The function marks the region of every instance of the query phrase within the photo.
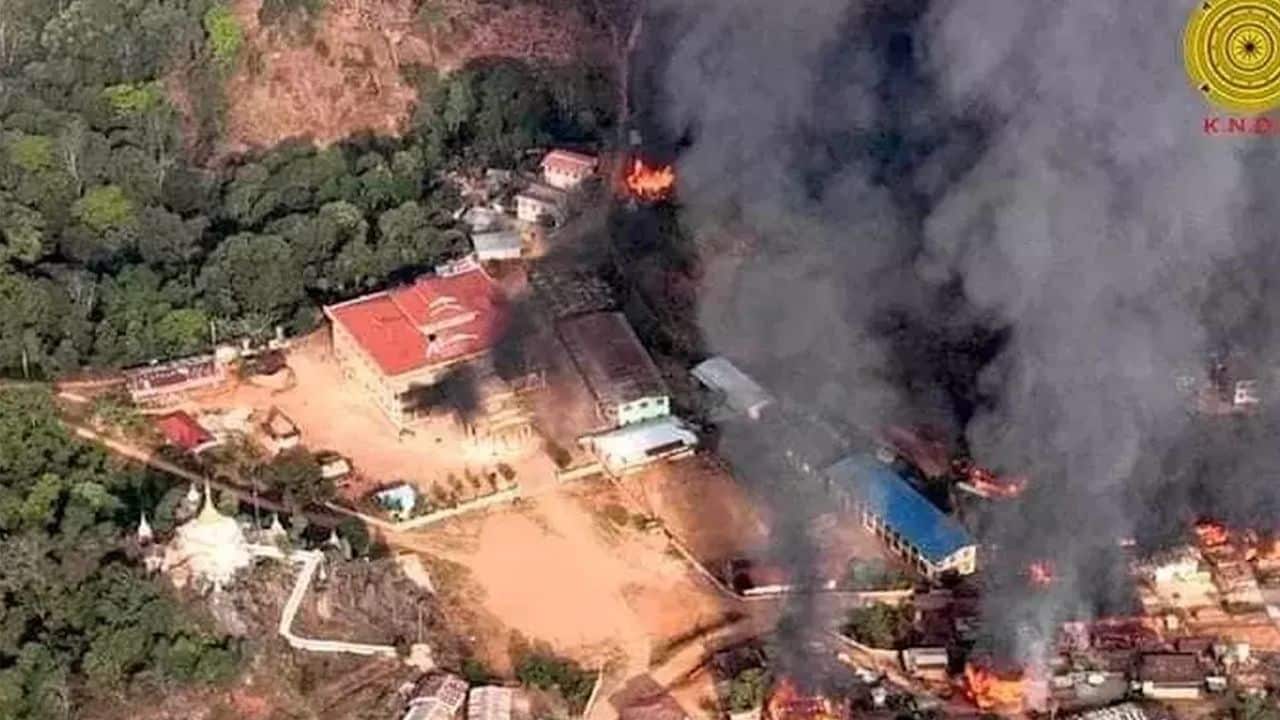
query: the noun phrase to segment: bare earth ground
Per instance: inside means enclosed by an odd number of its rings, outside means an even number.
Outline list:
[[[402,69],[415,64],[450,71],[477,57],[514,57],[536,62],[564,64],[602,55],[603,36],[575,11],[530,3],[492,3],[481,0],[432,0],[436,9],[430,22],[418,18],[416,0],[331,0],[306,37],[260,26],[257,15],[263,0],[234,0],[234,12],[245,30],[246,41],[238,68],[225,85],[228,107],[222,148],[229,154],[273,146],[287,139],[306,138],[325,146],[362,132],[383,135],[400,135],[417,101],[416,90],[403,78]]]
[[[696,626],[700,614],[708,618],[722,611],[721,602],[678,558],[667,552],[660,537],[614,526],[592,507],[596,503],[617,501],[608,485],[585,485],[523,502],[519,508],[462,519],[412,534],[412,542],[423,550],[465,565],[482,591],[484,608],[527,637],[544,640],[594,667],[621,653],[638,671],[647,666],[650,641]]]
[[[622,480],[628,494],[641,498],[648,512],[661,518],[670,530],[686,544],[694,554],[714,571],[718,562],[738,557],[762,558],[768,556],[772,520],[767,509],[754,501],[723,464],[709,455],[699,455],[679,462],[657,465]],[[877,541],[862,530],[854,517],[830,514],[814,518],[809,532],[820,552],[824,577],[836,577],[852,558],[877,558],[892,561]]]
[[[199,403],[198,410],[225,410],[248,407],[264,415],[274,405],[292,419],[301,430],[303,445],[312,450],[333,450],[351,459],[357,472],[367,479],[370,487],[349,489],[354,494],[391,481],[406,480],[428,489],[435,482],[444,486],[449,475],[462,476],[467,470],[481,474],[492,471],[502,461],[517,471],[517,481],[552,474],[552,463],[538,451],[524,457],[498,456],[470,449],[455,426],[449,421],[434,422],[410,437],[400,438],[391,423],[365,395],[347,381],[329,352],[327,332],[321,331],[300,342],[289,352],[288,362],[295,381],[281,390],[242,381],[230,392]]]

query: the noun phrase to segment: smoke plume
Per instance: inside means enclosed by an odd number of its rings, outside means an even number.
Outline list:
[[[690,140],[678,161],[683,218],[698,236],[705,273],[699,317],[709,350],[740,361],[786,399],[861,430],[899,419],[950,423],[983,462],[1033,475],[1026,499],[980,518],[981,538],[997,549],[987,567],[986,612],[1018,653],[1039,645],[1059,617],[1119,611],[1128,593],[1127,575],[1114,550],[1122,537],[1159,545],[1200,512],[1274,526],[1280,501],[1263,478],[1280,467],[1263,417],[1243,428],[1210,426],[1191,417],[1174,378],[1226,346],[1247,353],[1263,380],[1277,341],[1270,325],[1280,259],[1269,235],[1277,215],[1263,193],[1278,173],[1272,140],[1205,136],[1200,122],[1211,111],[1188,85],[1180,62],[1181,34],[1193,2],[1060,3],[1049,0],[992,0],[980,3],[776,2],[716,0],[690,5],[673,1],[656,7],[665,55],[657,95],[667,129]],[[1060,579],[1046,592],[1028,592],[1021,576],[1027,561],[1051,557]],[[994,358],[966,348],[965,336],[1004,332]]]

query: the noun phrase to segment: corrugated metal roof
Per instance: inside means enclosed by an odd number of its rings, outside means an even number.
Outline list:
[[[945,514],[912,487],[895,471],[869,456],[854,456],[841,459],[823,473],[833,484],[847,487],[864,502],[892,529],[900,534],[932,562],[940,562],[973,542],[962,526],[952,518]]]
[[[599,445],[617,448],[620,452],[624,448],[643,451],[649,448],[677,441],[683,441],[689,444],[698,443],[698,435],[691,430],[677,417],[668,414],[667,416],[630,424],[592,437],[592,441]]]
[[[522,246],[522,240],[520,234],[513,230],[495,230],[497,231],[477,232],[472,235],[473,246],[478,254],[483,255],[487,253],[516,250],[520,250]]]
[[[326,307],[325,312],[334,321],[342,324],[361,347],[370,354],[384,375],[392,376],[461,359],[488,349],[502,336],[508,317],[507,303],[497,284],[479,268],[448,275],[424,275],[410,285]]]
[[[764,407],[772,403],[772,398],[763,388],[724,357],[715,355],[691,369],[691,374],[708,387],[724,394],[726,402],[733,410],[756,417]]]

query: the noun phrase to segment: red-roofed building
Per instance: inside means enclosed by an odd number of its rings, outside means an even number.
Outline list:
[[[416,404],[405,396],[437,383],[447,368],[486,355],[505,330],[508,319],[508,305],[497,284],[473,260],[439,268],[435,274],[422,276],[411,284],[323,308],[331,323],[333,352],[349,377],[363,386],[396,424],[402,426],[415,419]]]
[[[155,424],[169,443],[189,452],[196,453],[219,444],[215,438],[189,414],[183,411],[178,411],[160,417],[155,420]]]
[[[566,190],[575,188],[585,180],[595,174],[598,164],[598,159],[592,156],[566,150],[557,149],[550,152],[544,157],[541,164],[544,182],[553,187]]]

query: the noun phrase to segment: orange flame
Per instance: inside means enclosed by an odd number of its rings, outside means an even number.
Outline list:
[[[1038,588],[1043,588],[1052,584],[1055,580],[1055,575],[1052,563],[1046,560],[1042,560],[1031,563],[1028,567],[1028,577],[1031,584]]]
[[[1021,706],[1024,695],[1024,686],[1021,678],[1011,679],[1002,678],[990,670],[967,663],[964,670],[965,696],[981,710],[989,710],[1000,707]]]
[[[953,469],[962,476],[965,481],[983,495],[990,498],[1016,498],[1023,492],[1028,482],[1028,477],[1024,475],[1014,475],[1010,476],[1000,475],[965,458],[961,458],[953,461]]]
[[[675,179],[675,171],[671,166],[649,167],[640,158],[635,158],[630,169],[625,176],[626,187],[633,196],[639,199],[649,201],[656,201],[664,199],[669,196],[674,187]]]
[[[1194,531],[1201,545],[1205,547],[1215,547],[1226,544],[1229,539],[1229,533],[1226,527],[1220,523],[1210,520],[1202,520],[1195,523]]]
[[[766,707],[766,717],[772,720],[829,720],[834,717],[830,703],[825,698],[802,695],[794,683],[788,678],[783,678],[776,685]]]

